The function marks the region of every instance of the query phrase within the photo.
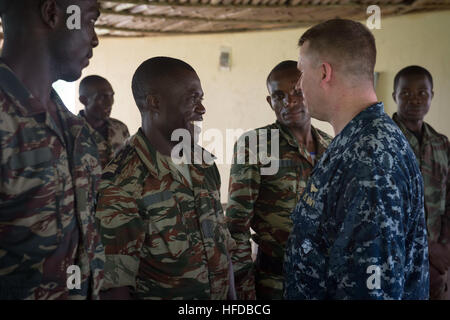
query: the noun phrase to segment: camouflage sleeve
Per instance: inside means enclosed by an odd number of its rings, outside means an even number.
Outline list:
[[[448,161],[446,183],[446,189],[445,210],[443,215],[442,215],[440,236],[437,244],[433,243],[430,249],[432,248],[433,258],[439,257],[440,259],[441,269],[446,270],[450,269],[450,145],[447,139],[447,153]]]
[[[444,214],[442,218],[442,229],[440,238],[440,242],[446,245],[449,250],[449,257],[450,255],[450,200],[450,144],[448,140],[447,141],[447,152],[448,164],[447,168],[446,189],[445,210]],[[450,256],[448,259],[450,260]]]
[[[252,300],[256,299],[255,290],[254,270],[252,258],[250,224],[254,214],[254,204],[258,197],[260,183],[261,181],[259,169],[257,165],[241,164],[237,164],[236,144],[234,150],[234,158],[230,173],[229,194],[228,203],[226,212],[229,228],[231,235],[236,242],[236,247],[231,251],[234,273],[237,298],[243,300]]]
[[[105,269],[105,280],[102,290],[127,286],[135,287],[135,280],[138,270],[142,246],[145,238],[145,228],[144,223],[139,214],[138,207],[133,196],[115,186],[109,184],[102,181],[100,188],[96,216],[99,222],[100,233],[105,249],[106,258]]]
[[[346,182],[347,187],[338,201],[336,211],[341,224],[333,228],[337,234],[335,240],[330,249],[328,276],[324,285],[329,289],[330,299],[428,299],[428,262],[426,230],[423,209],[423,202],[415,204],[414,212],[405,212],[405,205],[401,195],[406,193],[397,183],[395,177],[381,169],[374,167],[368,173],[360,174]],[[403,230],[413,230],[405,236]],[[410,225],[405,227],[404,220]],[[405,265],[406,260],[413,262]],[[408,291],[408,297],[402,294]]]

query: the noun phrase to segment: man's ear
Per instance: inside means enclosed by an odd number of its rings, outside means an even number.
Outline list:
[[[79,100],[85,107],[88,103],[88,98],[86,96],[82,95],[79,96]]]
[[[266,99],[272,110],[274,110],[273,105],[272,107],[271,97],[269,96],[267,96]]]
[[[396,93],[394,90],[392,93],[392,97],[395,103],[397,103],[396,98]]]
[[[41,17],[43,21],[46,25],[52,29],[56,28],[56,26],[60,23],[60,19],[64,17],[64,13],[61,12],[61,8],[58,5],[56,0],[46,0],[42,2],[40,7]]]
[[[155,113],[159,113],[160,111],[160,100],[158,96],[154,94],[148,94],[145,99],[145,104],[144,109]]]
[[[321,66],[321,74],[322,72],[321,78],[323,83],[329,83],[331,80],[333,70],[331,65],[327,62],[323,62]]]
[[[434,96],[434,92],[432,89],[431,91],[431,98],[432,100]]]

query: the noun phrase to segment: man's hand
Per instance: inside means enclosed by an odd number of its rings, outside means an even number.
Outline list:
[[[429,250],[430,264],[434,266],[439,272],[439,274],[444,275],[450,267],[450,246],[440,243],[433,241],[429,243]]]
[[[431,263],[430,265],[430,299],[441,299],[444,292],[447,279],[447,274],[442,275]]]

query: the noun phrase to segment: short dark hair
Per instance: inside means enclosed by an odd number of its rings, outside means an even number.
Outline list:
[[[363,77],[369,80],[373,83],[374,79],[374,69],[376,62],[376,49],[375,38],[368,28],[359,22],[345,19],[332,19],[316,25],[306,31],[299,40],[298,45],[301,46],[308,41],[310,53],[311,52],[337,59],[334,61],[339,63],[337,68],[341,67],[343,71],[359,78]]]
[[[79,95],[82,96],[87,94],[88,89],[92,84],[100,82],[105,82],[109,83],[110,82],[106,79],[98,75],[91,75],[82,79],[79,86]]]
[[[138,67],[133,76],[132,83],[132,90],[135,101],[139,109],[141,110],[141,105],[148,94],[155,90],[161,89],[162,84],[168,84],[163,80],[171,80],[183,70],[191,71],[195,73],[195,70],[187,63],[179,59],[161,56],[152,58],[145,61]]]
[[[405,76],[414,75],[422,75],[427,77],[430,82],[432,90],[433,88],[433,79],[431,73],[426,69],[420,66],[415,65],[411,65],[404,68],[399,71],[396,75],[394,79],[394,92],[396,91],[400,78]]]
[[[269,83],[270,82],[272,77],[274,73],[294,68],[297,69],[297,62],[292,60],[286,60],[277,64],[270,72],[268,76],[266,82],[267,87]]]

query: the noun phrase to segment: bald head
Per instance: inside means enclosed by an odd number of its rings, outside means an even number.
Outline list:
[[[271,81],[273,76],[281,72],[284,72],[288,70],[297,70],[297,61],[289,60],[285,60],[276,65],[271,71],[268,76],[266,82],[267,86],[269,86],[269,84]]]
[[[196,72],[190,65],[183,61],[178,59],[167,57],[154,57],[143,62],[138,68],[133,76],[132,85],[132,90],[135,101],[139,109],[141,110],[148,95],[164,91],[170,91],[173,86],[177,83],[176,79],[184,72]]]
[[[98,39],[94,27],[95,22],[100,15],[98,0],[18,0],[10,1],[0,0],[0,9],[4,34],[4,43],[2,53],[3,60],[15,65],[23,64],[29,64],[34,68],[41,68],[40,72],[34,81],[40,82],[42,78],[49,77],[51,83],[58,80],[75,81],[81,76],[81,70],[88,65],[93,53],[93,48],[98,45]],[[74,14],[68,14],[68,9],[74,4],[80,9],[80,25],[69,24],[73,20]],[[30,66],[22,67],[29,70]],[[31,75],[27,75],[28,80]]]
[[[109,82],[104,78],[100,76],[96,75],[91,75],[91,76],[84,77],[80,83],[79,90],[79,96],[89,96],[96,93],[96,91],[99,86],[106,85],[111,86]]]

